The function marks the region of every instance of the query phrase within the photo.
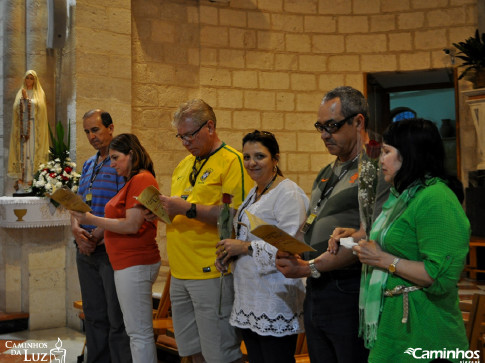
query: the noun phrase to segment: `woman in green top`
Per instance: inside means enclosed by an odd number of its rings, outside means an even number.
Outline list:
[[[463,268],[468,251],[470,228],[469,222],[460,204],[463,200],[462,184],[455,178],[447,175],[444,168],[444,150],[438,130],[432,122],[420,118],[393,123],[384,134],[380,160],[385,180],[392,185],[390,196],[373,225],[369,241],[361,241],[353,248],[363,265],[360,300],[360,332],[370,350],[369,362],[414,362],[419,358],[422,363],[438,358],[443,358],[457,362],[476,358],[477,352],[467,352],[468,346],[463,320],[459,307],[457,283]]]

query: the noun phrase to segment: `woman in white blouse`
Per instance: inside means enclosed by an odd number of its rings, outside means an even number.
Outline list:
[[[236,233],[236,239],[224,239],[217,244],[217,258],[216,265],[219,270],[225,270],[225,265],[233,261],[232,269],[234,276],[235,299],[230,319],[231,325],[239,328],[245,343],[250,363],[269,362],[276,362],[280,363],[293,362],[298,332],[303,332],[303,303],[305,291],[302,279],[287,279],[275,268],[275,260],[277,249],[250,233],[251,226],[245,210],[269,223],[276,226],[294,236],[305,218],[308,205],[308,199],[302,189],[289,179],[284,178],[278,166],[279,154],[279,147],[273,133],[257,130],[243,137],[243,147],[244,167],[256,184],[238,210],[234,222]]]

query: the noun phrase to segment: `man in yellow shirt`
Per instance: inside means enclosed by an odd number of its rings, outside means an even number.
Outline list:
[[[233,283],[232,274],[227,274],[221,283],[219,279],[220,274],[214,266],[216,246],[219,239],[217,224],[223,192],[233,195],[231,208],[237,209],[244,199],[252,186],[252,181],[245,171],[242,154],[220,140],[216,131],[216,117],[211,106],[200,99],[195,99],[181,105],[175,114],[172,124],[177,130],[177,136],[191,154],[184,158],[178,165],[172,174],[171,197],[161,196],[161,200],[172,221],[167,227],[167,249],[172,276],[170,292],[175,335],[180,356],[192,356],[192,362],[226,363],[239,361],[242,356],[239,348],[240,342],[235,330],[228,322],[233,302]]]

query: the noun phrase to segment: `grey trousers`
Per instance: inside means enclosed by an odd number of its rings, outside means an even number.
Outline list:
[[[118,300],[114,280],[114,273],[108,258],[104,245],[100,245],[90,256],[83,255],[77,251],[76,259],[83,303],[83,309],[85,316],[85,326],[87,350],[87,363],[131,363],[132,359],[130,347],[130,341],[125,329],[122,312]]]

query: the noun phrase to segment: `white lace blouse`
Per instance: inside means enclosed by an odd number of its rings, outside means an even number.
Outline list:
[[[285,278],[283,274],[276,269],[275,260],[277,249],[255,236],[249,233],[246,227],[239,227],[238,239],[245,241],[250,241],[253,249],[253,255],[240,255],[233,265],[235,299],[230,320],[231,325],[241,328],[250,329],[259,335],[284,336],[303,332],[303,303],[305,295],[305,290],[302,280]],[[304,221],[309,202],[303,190],[291,180],[285,179],[273,189],[262,195],[258,201],[253,204],[256,187],[252,189],[239,209],[235,219],[235,230],[238,231],[238,218],[243,224],[250,225],[246,213],[240,213],[246,210],[269,223],[277,226],[291,235],[295,235],[299,227]]]

